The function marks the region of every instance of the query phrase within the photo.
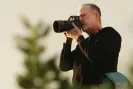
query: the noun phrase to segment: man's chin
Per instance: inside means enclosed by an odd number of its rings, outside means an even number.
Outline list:
[[[84,29],[82,29],[83,32],[88,32]]]
[[[87,28],[85,27],[82,29],[85,33],[87,30]]]

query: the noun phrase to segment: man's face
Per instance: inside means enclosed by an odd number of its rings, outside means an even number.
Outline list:
[[[96,18],[96,14],[95,14],[93,10],[92,12],[92,9],[90,7],[86,6],[81,6],[79,9],[78,13],[80,17],[80,20],[83,26],[83,30],[84,32],[88,32],[91,33],[96,24],[97,20]]]

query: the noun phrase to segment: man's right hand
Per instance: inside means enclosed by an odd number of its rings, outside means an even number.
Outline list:
[[[65,30],[64,34],[66,38],[66,43],[72,44],[71,43],[73,39],[71,34],[70,34],[66,31]]]
[[[71,34],[70,34],[66,31],[65,30],[64,34],[66,37],[67,38],[73,38]]]

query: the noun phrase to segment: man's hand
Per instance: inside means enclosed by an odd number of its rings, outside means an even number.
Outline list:
[[[64,33],[66,37],[69,37],[74,39],[77,40],[77,38],[81,35],[81,31],[73,22],[72,24],[74,27],[74,29],[72,29],[69,31],[67,31]]]

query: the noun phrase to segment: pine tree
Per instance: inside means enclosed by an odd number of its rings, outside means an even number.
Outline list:
[[[38,24],[34,25],[30,23],[28,19],[26,17],[22,17],[21,20],[24,25],[25,26],[27,30],[26,29],[27,33],[26,36],[16,36],[15,39],[16,37],[17,48],[22,52],[24,56],[23,60],[24,60],[25,73],[23,74],[18,74],[16,79],[19,86],[23,89],[73,89],[70,83],[69,83],[67,78],[62,78],[60,74],[60,71],[57,65],[56,66],[57,55],[53,56],[48,59],[48,61],[43,61],[41,57],[41,54],[46,52],[46,47],[40,44],[40,40],[44,39],[43,40],[45,41],[48,36],[48,35],[50,31],[50,26],[44,24],[42,21],[38,22]],[[54,86],[51,88],[47,86],[51,86],[49,85]],[[50,85],[52,84],[56,84],[54,85]],[[56,85],[57,85],[57,87],[55,86]]]

